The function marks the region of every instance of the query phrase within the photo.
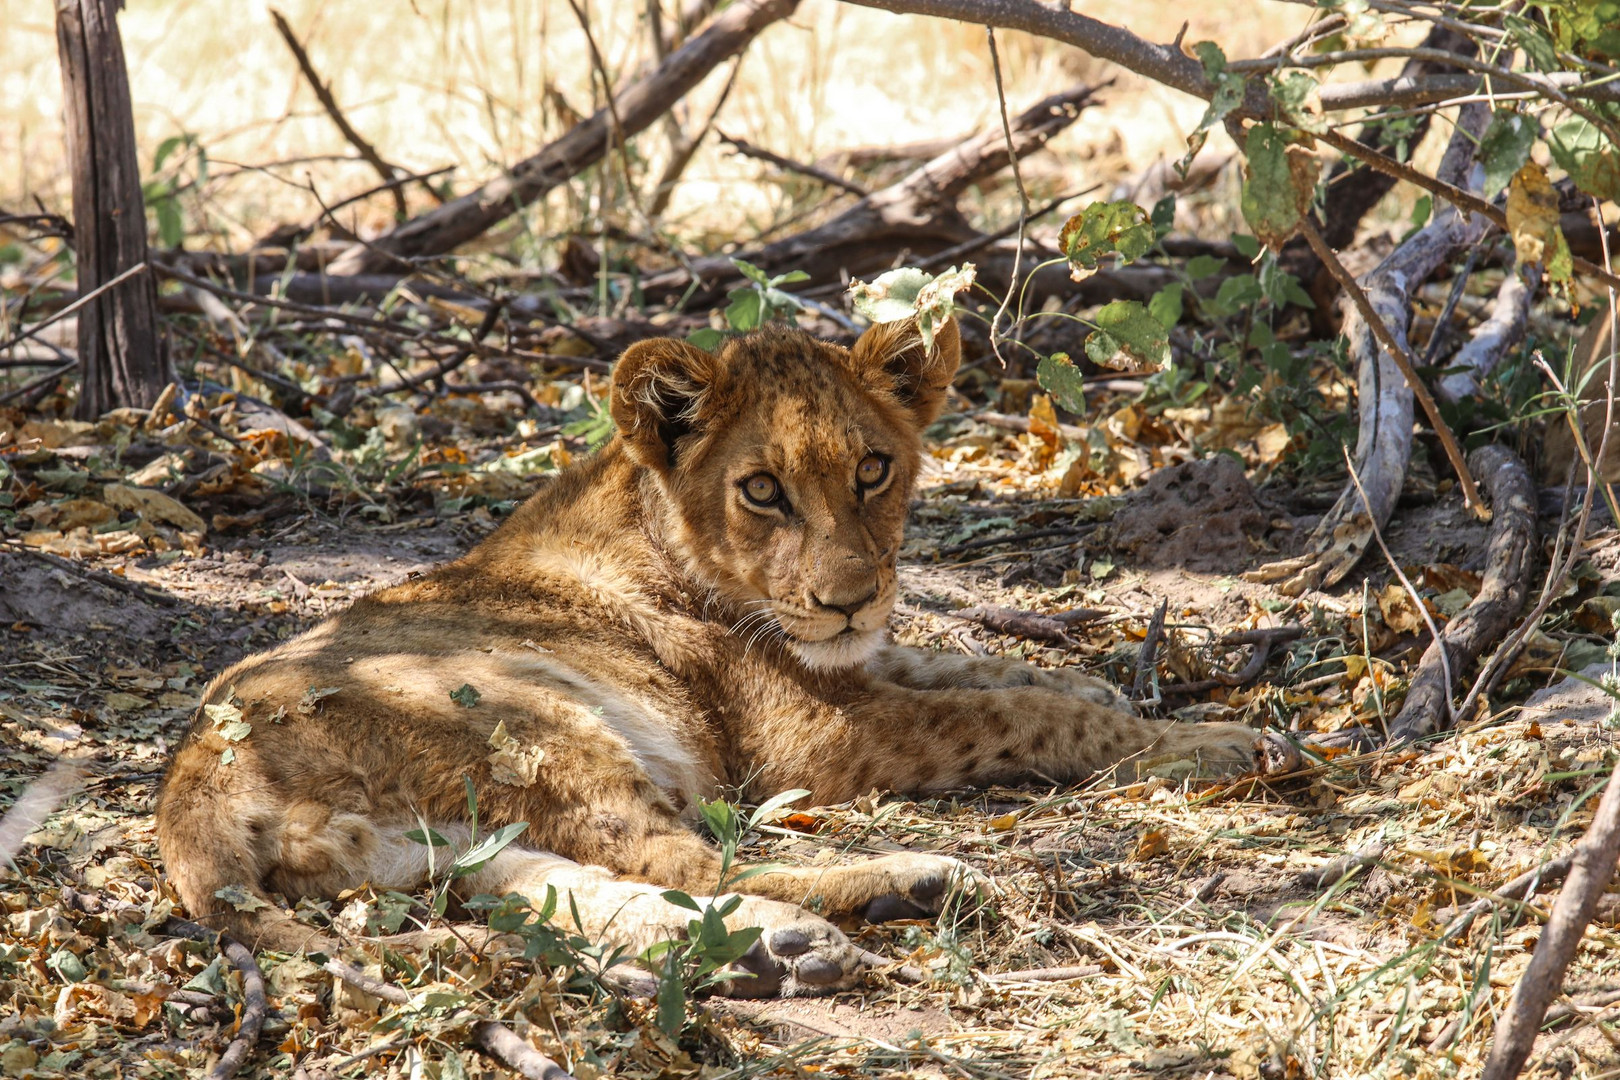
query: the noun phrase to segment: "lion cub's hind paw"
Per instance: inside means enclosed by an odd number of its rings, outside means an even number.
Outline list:
[[[1134,762],[1137,777],[1159,776],[1173,780],[1240,776],[1261,770],[1262,733],[1241,724],[1223,723],[1176,723],[1169,733]]]
[[[937,915],[952,898],[971,904],[981,901],[988,890],[988,881],[965,864],[947,856],[905,853],[881,857],[870,862],[864,868],[882,876],[873,898],[859,909],[858,914],[867,921],[875,923],[907,919],[926,919]]]

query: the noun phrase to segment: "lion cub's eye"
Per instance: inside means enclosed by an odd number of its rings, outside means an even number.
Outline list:
[[[779,499],[781,494],[779,482],[768,474],[760,473],[746,478],[741,485],[746,498],[753,504],[763,507],[773,506]]]
[[[863,489],[870,489],[879,486],[886,480],[889,470],[889,460],[878,454],[869,454],[857,465],[856,478],[858,486]]]

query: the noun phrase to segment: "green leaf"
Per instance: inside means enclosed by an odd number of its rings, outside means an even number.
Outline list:
[[[1293,70],[1274,76],[1269,80],[1271,97],[1285,119],[1294,126],[1310,131],[1324,131],[1320,102],[1317,92],[1319,84],[1317,79],[1305,71]]]
[[[732,258],[732,263],[744,277],[762,287],[769,287],[772,283],[764,271],[758,267],[742,259]]]
[[[1212,255],[1200,255],[1189,259],[1185,265],[1185,271],[1190,279],[1195,282],[1211,276],[1222,271],[1226,265],[1226,260]]]
[[[1509,12],[1504,15],[1503,24],[1511,32],[1510,40],[1524,51],[1532,66],[1543,72],[1559,71],[1562,67],[1557,55],[1557,48],[1546,30],[1517,13]]]
[[[954,315],[955,295],[975,283],[976,269],[972,263],[964,263],[960,269],[954,266],[933,277],[920,269],[905,267],[887,272],[870,283],[853,281],[848,291],[854,308],[873,323],[885,323],[914,318],[925,348],[932,349],[934,332]]]
[[[412,829],[403,834],[408,841],[426,846],[441,847],[450,846],[451,842],[434,830]]]
[[[759,328],[765,321],[764,296],[757,288],[746,286],[731,291],[728,295],[731,302],[725,310],[724,315],[731,329],[738,332],[747,332]]]
[[[502,827],[491,834],[457,858],[453,864],[453,875],[459,877],[476,872],[502,851],[527,829],[529,823],[517,822]]]
[[[711,833],[720,844],[735,843],[739,836],[736,807],[724,799],[700,800],[699,805],[700,815]]]
[[[1144,305],[1136,301],[1116,300],[1101,308],[1093,320],[1099,329],[1086,340],[1087,355],[1096,363],[1112,366],[1115,356],[1122,352],[1137,366],[1146,365],[1161,367],[1169,363],[1170,357],[1167,329],[1150,314]]]
[[[680,976],[678,954],[672,951],[665,956],[664,967],[659,976],[655,999],[655,1022],[664,1033],[672,1038],[678,1037],[685,1023],[686,1013],[685,987]]]
[[[481,694],[469,684],[465,683],[449,694],[450,699],[464,708],[472,708],[476,706],[481,698]]]
[[[1595,125],[1583,117],[1573,116],[1554,127],[1547,142],[1555,162],[1569,174],[1571,179],[1581,191],[1601,199],[1620,200],[1620,150],[1605,138]]]
[[[1260,243],[1253,235],[1233,233],[1229,237],[1230,241],[1239,251],[1244,256],[1252,260],[1258,256],[1260,251]]]
[[[1308,210],[1314,197],[1319,165],[1317,158],[1302,142],[1297,134],[1263,122],[1250,129],[1246,144],[1246,173],[1241,202],[1243,214],[1259,241],[1275,251],[1297,232],[1302,215]]]
[[[1074,414],[1084,414],[1086,401],[1082,374],[1066,353],[1056,353],[1040,360],[1037,366],[1036,379],[1039,386],[1051,395],[1056,404]]]
[[[664,900],[676,906],[695,912],[701,912],[702,908],[690,895],[682,891],[670,889],[665,891],[661,894]]]
[[[1226,318],[1236,314],[1244,307],[1263,299],[1264,294],[1254,274],[1241,274],[1223,279],[1214,298],[1205,299],[1201,302],[1204,311],[1217,318]]]
[[[1099,260],[1111,254],[1118,254],[1123,265],[1145,255],[1158,240],[1154,222],[1142,208],[1130,201],[1092,203],[1066,222],[1060,233],[1060,249],[1068,260],[1072,278],[1082,280],[1097,269]]]
[[[810,280],[810,276],[807,272],[800,270],[794,270],[771,278],[768,283],[769,287],[774,288],[778,286]]]
[[[1226,70],[1227,60],[1221,48],[1213,42],[1205,41],[1192,44],[1192,52],[1199,59],[1206,77],[1214,84],[1214,91],[1209,104],[1198,125],[1188,137],[1188,152],[1177,165],[1177,170],[1184,175],[1192,160],[1203,147],[1209,130],[1221,122],[1242,103],[1245,85],[1241,75]]]
[[[1431,195],[1425,194],[1416,199],[1410,217],[1410,221],[1414,227],[1421,227],[1427,224],[1432,214],[1433,200]]]
[[[1148,303],[1148,311],[1159,323],[1167,328],[1172,328],[1180,322],[1183,314],[1183,301],[1184,285],[1179,282],[1174,282],[1155,293]]]
[[[686,340],[695,347],[712,352],[725,340],[726,336],[723,332],[712,328],[701,328],[690,333]]]
[[[1484,187],[1480,194],[1487,199],[1492,198],[1505,188],[1528,159],[1539,132],[1539,125],[1532,117],[1510,109],[1499,109],[1494,112],[1491,120],[1481,138],[1477,158],[1483,166],[1485,175]]]
[[[179,246],[184,238],[184,227],[177,201],[172,195],[166,195],[154,201],[153,206],[156,216],[160,243],[165,247],[174,248]]]
[[[193,142],[194,136],[185,133],[168,137],[160,142],[154,154],[152,171],[155,173],[161,170],[166,160],[177,149]]]
[[[1173,229],[1174,225],[1177,202],[1176,194],[1171,193],[1158,200],[1151,211],[1150,218],[1157,239],[1161,239]]]

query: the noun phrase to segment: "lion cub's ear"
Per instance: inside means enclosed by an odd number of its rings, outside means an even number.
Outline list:
[[[862,335],[851,350],[851,363],[856,372],[879,389],[891,393],[912,413],[919,429],[937,418],[960,361],[960,335],[954,318],[935,328],[933,348],[925,349],[914,321],[908,320],[875,324]]]
[[[684,342],[665,337],[638,342],[624,352],[613,370],[610,398],[610,414],[632,457],[640,464],[664,473],[675,466],[677,441],[692,432],[703,408],[704,399],[719,370],[717,356]]]

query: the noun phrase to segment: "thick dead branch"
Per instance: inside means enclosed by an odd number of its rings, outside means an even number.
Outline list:
[[[1339,582],[1365,554],[1376,527],[1388,521],[1399,496],[1411,454],[1415,371],[1410,382],[1402,370],[1402,360],[1411,367],[1406,337],[1412,294],[1434,271],[1483,235],[1484,221],[1449,206],[1347,291],[1357,301],[1344,322],[1344,333],[1358,372],[1359,423],[1355,470],[1366,496],[1350,484],[1311,535],[1304,555],[1266,565],[1244,576],[1251,580],[1276,583],[1280,590],[1296,596],[1307,589],[1327,587]],[[1487,120],[1485,110],[1466,107],[1441,172],[1452,175],[1466,173],[1471,148]],[[1328,251],[1323,263],[1334,265],[1338,260]]]
[[[372,166],[391,193],[397,214],[403,219],[408,212],[402,188],[394,182],[404,172],[382,158],[377,149],[350,124],[333,95],[329,85],[321,79],[306,51],[283,14],[274,8],[270,13],[278,31],[291,52],[322,107],[342,135],[365,161]]]
[[[1436,383],[1436,394],[1443,400],[1453,403],[1479,392],[1483,381],[1495,367],[1523,338],[1532,301],[1540,279],[1539,267],[1509,269],[1497,291],[1489,316],[1472,331],[1470,338],[1446,365],[1447,371]]]
[[[925,163],[895,183],[867,196],[827,223],[740,256],[767,270],[788,266],[807,272],[813,280],[835,280],[840,271],[858,273],[889,264],[901,248],[924,254],[975,239],[980,235],[957,210],[954,202],[967,187],[1001,171],[1011,160],[1003,131],[993,130],[976,136]],[[1091,101],[1095,87],[1081,84],[1042,100],[1011,121],[1012,145],[1019,158],[1034,152],[1070,124]],[[645,289],[680,293],[690,285],[694,275],[712,286],[737,275],[729,257],[694,259],[690,269],[674,270],[648,280]],[[712,291],[690,297],[689,302],[702,303]]]
[[[1481,591],[1426,650],[1402,708],[1390,728],[1391,743],[1409,742],[1438,730],[1449,711],[1447,705],[1451,691],[1440,657],[1446,656],[1454,678],[1506,632],[1526,600],[1535,550],[1537,509],[1535,487],[1527,468],[1512,451],[1501,445],[1482,446],[1471,455],[1471,464],[1489,496],[1493,514],[1486,554],[1486,567]]]
[[[1483,1080],[1514,1080],[1529,1056],[1549,1003],[1562,992],[1564,975],[1602,895],[1613,876],[1620,849],[1620,764],[1611,775],[1590,827],[1575,847],[1569,875],[1557,898],[1526,969],[1516,985],[1506,1013],[1496,1031],[1492,1049],[1483,1071]]]
[[[330,267],[332,274],[351,274],[398,268],[397,260],[448,252],[477,236],[605,157],[616,138],[628,138],[652,124],[721,63],[740,52],[766,27],[792,14],[798,0],[742,0],[719,14],[706,29],[667,57],[653,72],[618,95],[611,108],[603,108],[533,156],[513,166],[506,175],[424,214],[365,245],[351,248]]]

